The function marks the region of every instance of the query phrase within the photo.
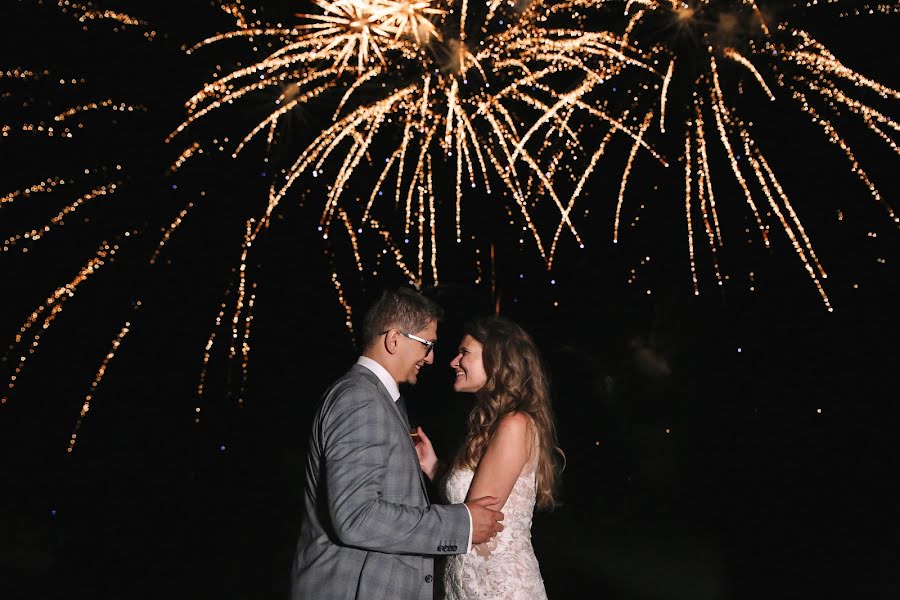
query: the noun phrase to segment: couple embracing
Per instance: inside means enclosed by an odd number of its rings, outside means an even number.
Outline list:
[[[512,322],[494,316],[468,325],[451,367],[455,372],[454,390],[473,393],[477,400],[469,419],[469,431],[459,455],[449,464],[439,460],[425,432],[419,427],[411,437],[400,384],[415,384],[421,368],[432,363],[442,307],[414,291],[403,288],[384,292],[367,313],[363,325],[363,351],[356,364],[327,390],[314,418],[308,449],[302,525],[292,571],[292,600],[430,600],[434,594],[434,557],[447,556],[443,585],[447,600],[536,600],[547,598],[529,534],[534,507],[551,506],[557,473],[552,455],[557,449],[546,376],[531,337]],[[431,503],[425,477],[442,487],[447,504]]]

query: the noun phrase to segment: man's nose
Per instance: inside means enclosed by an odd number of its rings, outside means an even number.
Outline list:
[[[434,351],[432,350],[431,349],[425,357],[424,362],[429,365],[433,364],[434,358]]]

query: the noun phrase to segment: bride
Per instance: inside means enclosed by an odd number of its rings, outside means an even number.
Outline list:
[[[488,542],[474,545],[467,554],[449,556],[443,580],[447,600],[546,600],[546,592],[531,542],[531,524],[534,508],[551,508],[554,503],[554,486],[558,475],[553,452],[558,451],[547,379],[533,340],[521,327],[501,317],[489,317],[467,325],[457,354],[450,364],[455,373],[454,391],[475,393],[476,403],[469,417],[469,431],[463,447],[447,470],[438,458],[428,437],[418,428],[417,452],[423,472],[432,480],[443,478],[445,495],[450,503],[485,496],[496,497],[505,516],[504,529]]]

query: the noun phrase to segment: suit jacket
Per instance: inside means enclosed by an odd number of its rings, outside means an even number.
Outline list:
[[[327,390],[314,418],[307,457],[302,527],[292,570],[292,600],[429,600],[433,597],[434,577],[433,555],[466,554],[471,520],[465,505],[431,505],[406,420],[377,376],[365,367],[356,365]]]

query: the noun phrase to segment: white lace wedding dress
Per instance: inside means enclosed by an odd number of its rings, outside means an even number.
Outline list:
[[[447,600],[543,600],[547,598],[538,564],[531,541],[531,528],[536,496],[535,463],[526,466],[517,480],[503,509],[504,517],[504,530],[489,542],[474,546],[468,554],[449,556],[444,575],[444,586]],[[474,474],[471,469],[460,470],[454,469],[446,476],[444,491],[448,501],[452,503],[464,502]]]

